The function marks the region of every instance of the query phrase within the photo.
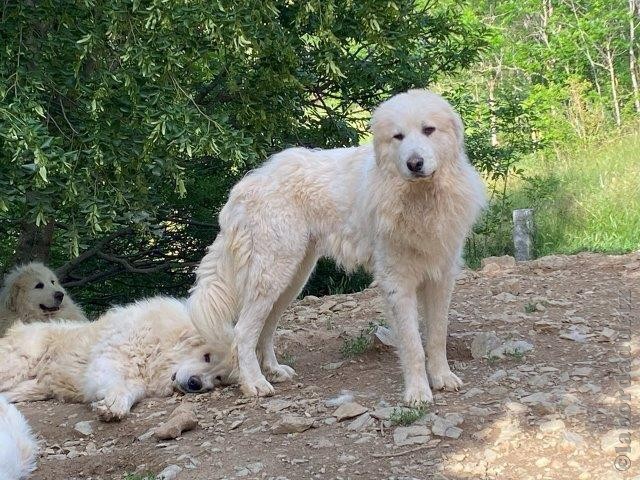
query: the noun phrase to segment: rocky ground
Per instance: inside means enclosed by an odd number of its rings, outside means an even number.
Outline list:
[[[35,479],[140,479],[150,474],[167,479],[251,479],[353,478],[376,479],[631,479],[640,480],[640,357],[640,253],[619,256],[585,254],[569,257],[554,256],[516,265],[508,258],[488,262],[480,272],[465,271],[459,278],[452,303],[449,356],[453,369],[466,382],[461,392],[438,392],[435,404],[422,411],[401,409],[402,381],[394,350],[370,333],[385,323],[382,304],[375,288],[358,294],[304,299],[293,305],[282,319],[279,337],[279,356],[298,371],[297,383],[277,385],[275,397],[257,400],[243,399],[235,386],[208,394],[147,400],[135,408],[131,417],[120,423],[101,424],[87,406],[46,402],[19,405],[44,444]],[[196,426],[175,438],[182,420],[189,422],[195,416]],[[169,433],[162,441],[152,433],[160,425]],[[387,342],[384,327],[376,331]]]

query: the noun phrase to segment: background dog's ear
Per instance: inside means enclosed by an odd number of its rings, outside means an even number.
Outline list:
[[[23,287],[20,283],[17,278],[13,279],[9,275],[5,280],[5,284],[4,288],[0,292],[0,304],[4,306],[8,311],[15,312],[18,310],[19,303],[18,298],[22,293]]]

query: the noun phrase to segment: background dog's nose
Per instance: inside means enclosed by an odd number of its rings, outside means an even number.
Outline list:
[[[62,301],[64,297],[64,293],[61,291],[56,291],[53,296],[56,301],[61,302],[63,302]]]
[[[413,172],[420,172],[422,169],[424,162],[422,157],[418,156],[412,156],[407,162],[407,166],[410,171]]]

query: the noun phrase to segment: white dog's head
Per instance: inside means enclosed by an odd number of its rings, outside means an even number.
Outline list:
[[[228,364],[213,353],[202,337],[190,329],[182,338],[181,344],[175,347],[180,352],[171,377],[173,388],[185,393],[201,393],[211,390],[219,385],[231,383],[228,377],[230,370]]]
[[[64,318],[64,313],[67,308],[76,308],[66,294],[57,277],[49,268],[38,262],[33,262],[16,268],[5,277],[4,287],[0,293],[0,305],[5,309],[15,314],[25,321],[40,321],[47,320],[52,317]]]
[[[374,145],[377,163],[382,168],[390,172],[397,172],[405,179],[411,181],[429,180],[438,175],[439,169],[455,162],[460,158],[463,150],[463,126],[460,118],[447,101],[437,94],[423,90],[410,90],[407,92],[396,95],[383,103],[376,109],[372,117],[371,126],[374,137]]]

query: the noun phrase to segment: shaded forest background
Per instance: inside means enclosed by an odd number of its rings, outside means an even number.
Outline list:
[[[537,244],[539,252],[591,249],[615,251],[640,247],[640,161],[634,148],[621,148],[614,175],[606,176],[609,160],[582,165],[585,182],[597,179],[603,189],[617,188],[627,199],[621,208],[609,198],[587,236],[575,237],[565,230],[570,218],[582,226],[584,214],[577,194],[567,200],[576,164],[566,158],[581,162],[605,142],[637,142],[640,108],[637,28],[640,23],[639,0],[403,1],[268,1],[130,0],[60,1],[5,2],[0,19],[0,271],[36,258],[56,267],[61,280],[90,312],[154,293],[184,295],[193,281],[193,270],[217,232],[216,216],[234,182],[273,153],[289,146],[332,147],[356,145],[367,139],[367,123],[372,108],[391,95],[412,87],[429,87],[444,94],[460,111],[465,121],[469,157],[485,176],[492,192],[492,204],[467,244],[465,255],[472,266],[484,255],[510,253],[510,217],[513,206],[535,206],[546,214]],[[323,261],[306,289],[314,294],[334,293],[363,288],[370,279],[361,272],[349,276]]]

